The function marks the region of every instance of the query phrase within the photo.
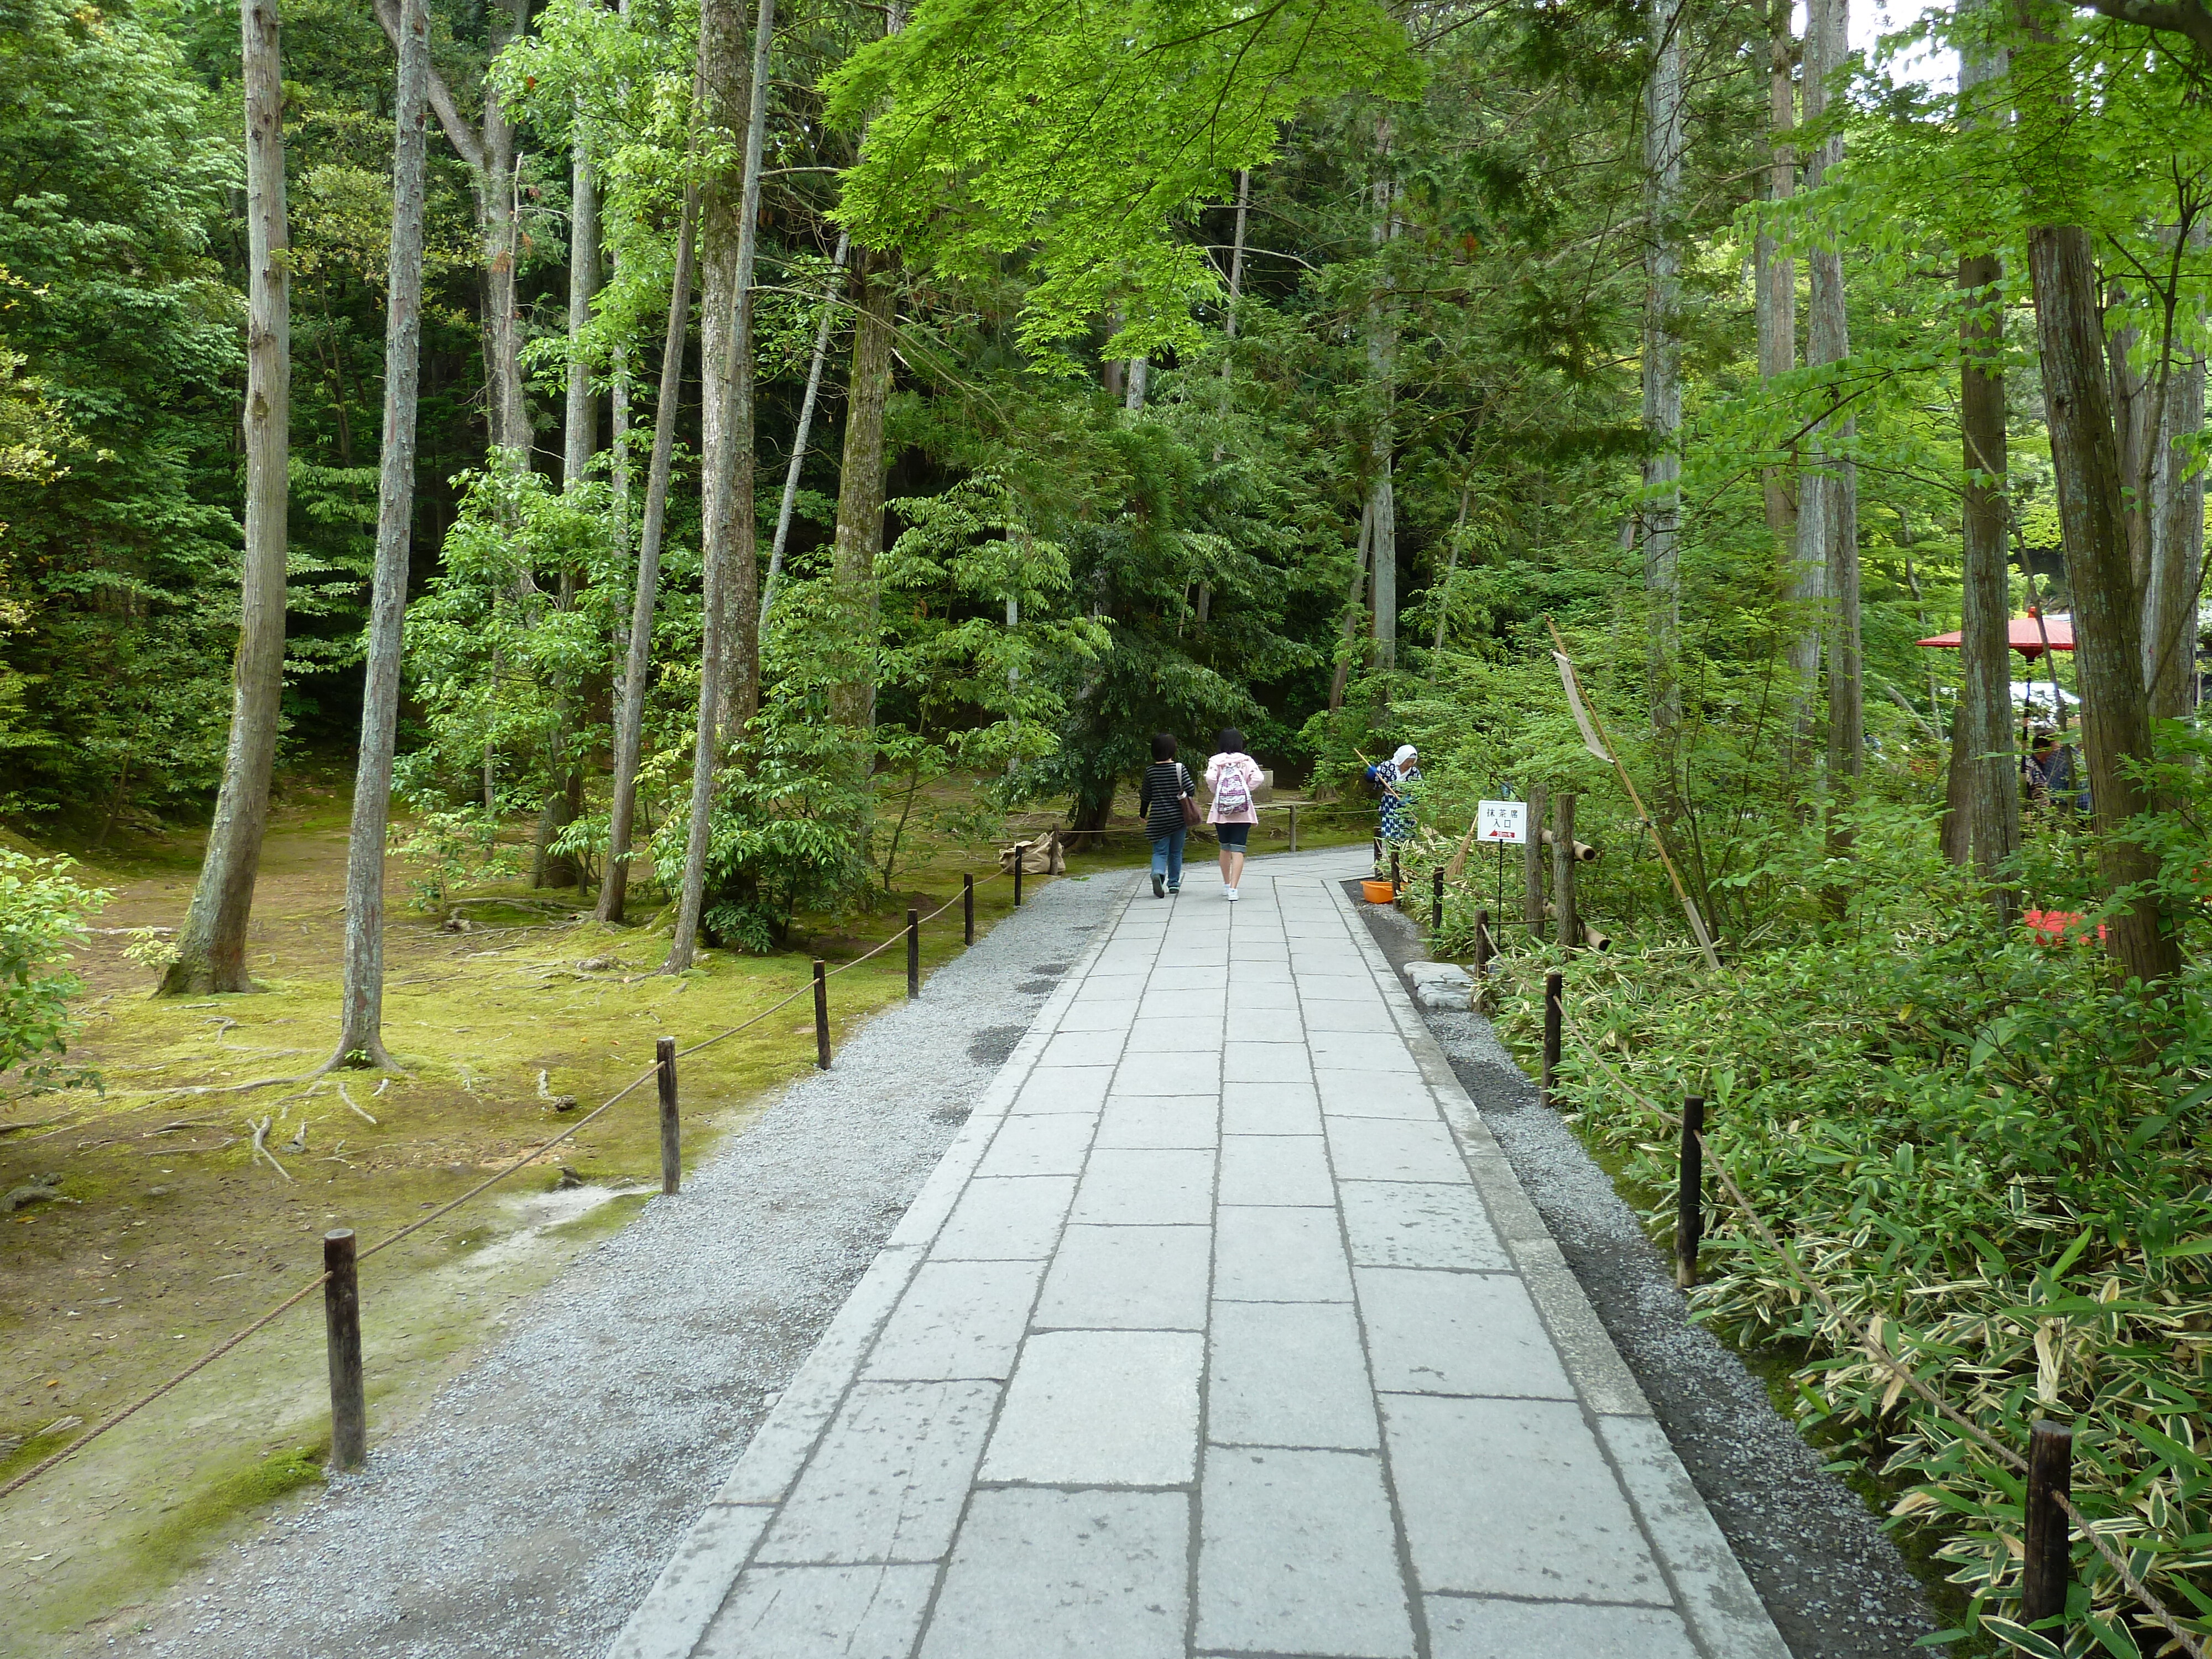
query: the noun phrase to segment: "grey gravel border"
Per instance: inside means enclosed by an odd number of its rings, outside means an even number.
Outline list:
[[[1139,889],[1129,880],[1079,960],[1069,968],[979,1098],[968,1119],[817,1345],[750,1442],[737,1466],[689,1529],[608,1650],[606,1659],[656,1659],[690,1652],[704,1635],[736,1577],[734,1567],[750,1555],[775,1506],[786,1498],[859,1373],[860,1361],[897,1303],[1095,959]]]
[[[1692,1318],[1665,1259],[1613,1184],[1495,1036],[1487,1019],[1470,1011],[1422,1014],[1433,1048],[1455,1076],[1561,1253],[1559,1272],[1572,1279],[1768,1610],[1795,1659],[1896,1659],[1946,1624],[1879,1517],[1827,1468],[1827,1456],[1804,1439],[1740,1357]],[[1427,958],[1423,933],[1413,918],[1387,907],[1359,906],[1376,947],[1394,967]]]

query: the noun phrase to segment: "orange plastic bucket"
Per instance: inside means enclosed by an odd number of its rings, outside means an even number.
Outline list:
[[[1368,902],[1381,905],[1394,904],[1397,894],[1392,884],[1385,880],[1367,880],[1363,883],[1364,896]]]

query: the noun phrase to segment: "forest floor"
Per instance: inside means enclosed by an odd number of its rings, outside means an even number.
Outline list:
[[[587,893],[475,888],[475,931],[455,933],[405,901],[411,870],[390,863],[386,1039],[409,1075],[388,1082],[359,1073],[241,1091],[238,1085],[311,1073],[335,1040],[349,787],[342,779],[294,777],[265,844],[248,950],[258,995],[171,1001],[149,996],[155,974],[125,957],[128,931],[180,922],[198,866],[196,836],[147,840],[87,858],[85,875],[112,894],[77,963],[87,1026],[70,1060],[99,1072],[106,1091],[46,1094],[0,1111],[0,1194],[58,1178],[59,1197],[0,1215],[0,1480],[15,1474],[166,1377],[320,1272],[319,1233],[349,1225],[368,1245],[447,1200],[562,1129],[576,1100],[586,1109],[648,1067],[658,1034],[688,1044],[737,1024],[806,984],[812,956],[848,963],[896,928],[908,903],[927,911],[995,867],[989,854],[922,832],[877,908],[836,922],[801,916],[789,951],[763,958],[714,951],[682,977],[651,975],[665,950],[665,926],[605,929],[589,919]],[[14,1609],[0,1652],[52,1652],[63,1633],[113,1631],[276,1497],[320,1479],[329,1428],[317,1297],[0,1507],[0,1594]],[[658,1183],[657,1118],[648,1089],[477,1200],[379,1256],[362,1273],[370,1407],[380,1434],[402,1425],[583,1247],[633,1217]],[[683,1064],[687,1166],[751,1120],[772,1089],[811,1066],[811,1010],[805,1001]],[[833,1035],[903,997],[903,952],[894,948],[833,981]],[[924,971],[961,950],[957,908],[924,932]],[[1140,835],[1070,860],[1075,872],[1142,861]],[[1008,913],[1012,886],[1001,879],[977,891],[979,933]],[[252,1126],[264,1117],[282,1173],[252,1152]],[[1362,829],[1309,834],[1302,841],[1356,840]]]

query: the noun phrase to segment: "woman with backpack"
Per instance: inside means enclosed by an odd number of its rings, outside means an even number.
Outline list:
[[[1229,726],[1217,735],[1218,751],[1208,760],[1204,775],[1213,799],[1206,820],[1215,827],[1220,846],[1220,865],[1225,900],[1236,902],[1251,828],[1256,822],[1256,796],[1266,778],[1263,770],[1243,750],[1245,739],[1240,730]]]
[[[1152,738],[1152,758],[1140,785],[1139,806],[1152,842],[1152,882],[1155,898],[1179,892],[1187,830],[1196,820],[1195,787],[1186,767],[1176,759],[1177,741],[1171,734],[1159,733]]]

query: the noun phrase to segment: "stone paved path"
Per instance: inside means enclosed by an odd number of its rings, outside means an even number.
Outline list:
[[[1026,1659],[1291,1656],[1354,1659],[1786,1659],[1787,1651],[1532,1208],[1337,884],[1357,860],[1335,853],[1255,862],[1234,905],[1203,871],[1178,901],[1156,902],[1140,883],[1115,926],[1053,996],[873,1266],[617,1642],[610,1659]]]

